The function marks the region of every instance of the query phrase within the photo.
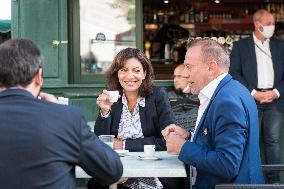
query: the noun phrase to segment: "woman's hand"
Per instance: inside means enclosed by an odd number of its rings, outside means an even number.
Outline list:
[[[107,90],[103,90],[103,91],[98,97],[96,103],[100,108],[101,110],[101,114],[105,116],[106,115],[108,114],[111,108],[112,103],[110,102],[110,98]]]
[[[121,139],[115,138],[114,143],[113,145],[115,150],[123,150],[123,140]]]

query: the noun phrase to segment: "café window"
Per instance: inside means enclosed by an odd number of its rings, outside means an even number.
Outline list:
[[[79,0],[80,30],[80,71],[81,77],[88,76],[96,76],[104,74],[111,64],[116,54],[121,50],[127,47],[136,47],[136,26],[135,15],[136,17],[135,8],[135,0]]]

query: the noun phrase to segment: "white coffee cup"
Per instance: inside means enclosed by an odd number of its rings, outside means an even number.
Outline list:
[[[144,156],[147,157],[153,157],[155,154],[155,145],[144,145]]]
[[[62,97],[58,97],[58,100],[60,104],[67,105],[69,104],[69,98]]]
[[[110,102],[112,102],[113,103],[118,101],[119,95],[119,91],[108,91],[109,96],[110,100]]]
[[[115,136],[113,135],[100,135],[99,138],[100,140],[104,142],[104,143],[108,145],[113,149],[114,139]]]

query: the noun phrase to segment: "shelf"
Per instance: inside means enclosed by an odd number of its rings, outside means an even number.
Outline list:
[[[253,24],[252,18],[253,17],[249,16],[245,18],[221,19],[222,18],[212,18],[206,23],[180,23],[179,25],[187,29],[193,29],[197,27],[198,26],[216,25],[225,25],[229,24],[242,25]],[[160,27],[164,25],[165,24],[157,23],[147,23],[143,25],[146,30],[156,30],[160,28]]]
[[[248,16],[245,18],[235,18],[231,19],[227,18],[229,19],[214,18],[210,18],[207,24],[251,24],[253,23],[252,16]]]

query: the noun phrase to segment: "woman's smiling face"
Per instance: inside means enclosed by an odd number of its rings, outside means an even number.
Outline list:
[[[145,78],[146,74],[143,69],[142,64],[135,58],[130,58],[124,62],[124,66],[118,71],[118,77],[120,85],[121,85],[125,92],[137,92],[137,94],[142,83]]]

